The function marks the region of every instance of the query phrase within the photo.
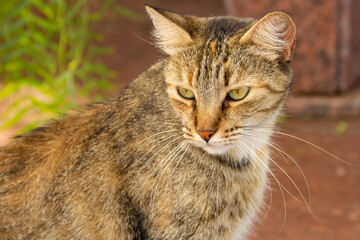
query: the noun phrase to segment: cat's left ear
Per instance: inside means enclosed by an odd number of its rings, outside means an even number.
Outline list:
[[[295,25],[293,21],[289,15],[283,12],[277,11],[268,14],[260,20],[246,32],[240,40],[240,43],[252,43],[256,45],[260,46],[273,52],[279,57],[277,58],[285,61],[289,61],[293,54],[294,50],[296,29]]]
[[[154,35],[157,41],[157,45],[166,53],[170,55],[174,54],[178,52],[192,44],[193,40],[189,33],[186,29],[188,22],[190,16],[185,16],[145,5],[146,10],[152,21],[155,27],[154,31]]]

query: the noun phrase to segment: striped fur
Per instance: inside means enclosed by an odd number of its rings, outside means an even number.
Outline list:
[[[147,6],[147,10],[154,23],[160,47],[169,55],[138,77],[118,97],[104,102],[91,104],[43,127],[17,137],[7,146],[0,149],[0,239],[246,239],[262,203],[267,179],[269,150],[267,146],[271,133],[254,131],[255,126],[266,125],[270,130],[290,90],[292,72],[289,62],[295,41],[293,23],[287,15],[278,12],[264,17],[261,21],[228,17],[201,18],[173,13]],[[241,87],[249,87],[249,93],[243,100],[235,101],[228,98],[228,92]],[[207,143],[196,132],[200,129],[211,129],[215,132]],[[195,99],[185,99],[179,95],[178,87],[189,89],[195,94]]]

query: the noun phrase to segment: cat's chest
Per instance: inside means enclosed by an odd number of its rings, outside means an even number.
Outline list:
[[[156,239],[243,239],[258,208],[261,202],[266,183],[266,173],[255,168],[250,164],[241,169],[235,169],[219,162],[214,158],[194,158],[190,155],[180,161],[170,162],[166,167],[156,168],[156,164],[143,169],[142,174],[137,174],[136,181],[132,182],[137,194],[134,196],[147,218],[145,228],[149,230],[149,235]]]
[[[261,176],[258,176],[258,178],[254,178],[249,181],[240,178],[235,180],[230,184],[228,182],[228,189],[226,189],[222,192],[221,203],[221,207],[218,212],[213,226],[209,225],[207,229],[215,229],[212,234],[215,239],[232,239],[240,240],[245,238],[258,208],[262,201],[264,189],[263,186]]]
[[[148,205],[151,209],[150,221],[153,222],[157,229],[163,229],[165,235],[172,236],[177,235],[175,239],[184,238],[190,235],[195,239],[241,239],[250,226],[251,219],[255,216],[255,212],[261,201],[263,190],[261,186],[264,179],[259,175],[255,176],[249,168],[249,172],[245,171],[237,173],[224,174],[223,172],[214,172],[210,174],[201,174],[200,169],[191,178],[188,170],[188,177],[179,181],[173,180],[181,177],[175,174],[168,181],[164,181],[164,185],[156,187],[161,190],[149,196],[151,200]]]
[[[209,221],[205,228],[207,228],[211,234],[208,239],[234,239],[238,240],[245,239],[258,209],[262,202],[266,184],[266,171],[255,167],[250,164],[241,169],[226,169],[223,171],[215,178],[214,187],[216,191],[209,190],[208,194],[214,198],[207,200],[213,203],[213,211],[216,212],[214,222]]]

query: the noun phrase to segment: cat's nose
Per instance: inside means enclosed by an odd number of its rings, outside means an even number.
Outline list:
[[[196,130],[196,131],[200,136],[203,140],[204,139],[207,143],[214,134],[216,132],[213,130]]]

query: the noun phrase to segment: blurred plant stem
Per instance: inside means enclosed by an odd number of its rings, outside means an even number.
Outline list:
[[[56,117],[57,113],[64,113],[68,109],[74,107],[79,98],[92,99],[97,100],[102,97],[100,93],[105,91],[111,87],[109,80],[114,77],[115,73],[96,60],[99,54],[110,54],[112,49],[101,47],[98,43],[101,36],[92,31],[93,25],[104,17],[105,12],[113,5],[113,0],[102,1],[99,8],[99,2],[94,0],[0,0],[0,104],[7,104],[0,116],[0,130],[13,126],[20,123],[29,116],[46,115],[39,119],[35,117],[36,121],[23,127],[23,132],[37,126],[46,118]]]

